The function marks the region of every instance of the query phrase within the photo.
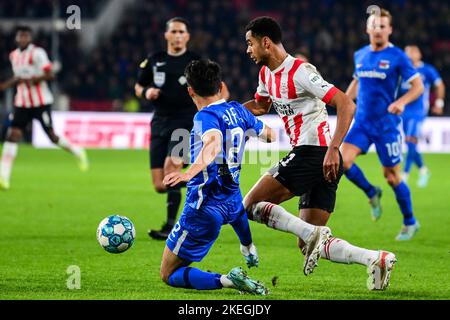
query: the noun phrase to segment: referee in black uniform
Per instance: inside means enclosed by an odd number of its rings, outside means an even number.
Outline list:
[[[172,132],[177,129],[185,129],[188,133],[193,125],[193,117],[197,110],[188,94],[186,80],[184,73],[185,68],[190,61],[200,59],[200,56],[187,50],[187,44],[190,38],[187,21],[179,16],[168,20],[166,24],[165,38],[167,42],[167,51],[162,51],[149,55],[140,65],[139,75],[135,88],[135,93],[137,97],[152,101],[155,110],[151,125],[150,158],[151,173],[154,187],[158,193],[167,193],[167,220],[160,230],[149,230],[149,237],[162,240],[166,239],[175,223],[181,200],[181,186],[166,188],[163,183],[164,176],[175,171],[181,171],[188,155],[177,152],[172,153],[174,147],[178,145],[180,141],[172,141]],[[189,147],[189,139],[182,142]]]

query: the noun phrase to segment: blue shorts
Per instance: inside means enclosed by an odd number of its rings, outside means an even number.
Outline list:
[[[384,167],[393,167],[402,161],[402,134],[398,127],[393,127],[382,130],[384,131],[371,130],[369,125],[355,122],[344,140],[344,142],[357,146],[365,155],[372,144],[375,144],[376,150],[380,161]]]
[[[217,238],[222,225],[226,224],[243,223],[248,223],[247,218],[242,202],[242,196],[222,203],[208,203],[200,207],[200,209],[194,209],[186,203],[179,220],[173,228],[166,242],[169,249],[179,257],[187,261],[198,262],[204,258]]]
[[[403,117],[403,130],[406,137],[412,137],[419,138],[421,135],[421,131],[424,120],[424,118],[412,117]]]

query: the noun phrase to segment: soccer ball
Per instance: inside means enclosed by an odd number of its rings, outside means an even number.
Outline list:
[[[125,251],[132,246],[136,235],[136,232],[133,223],[127,218],[123,216],[115,215],[111,215],[101,221],[97,229],[97,239],[101,246],[107,251],[111,253],[120,253]]]

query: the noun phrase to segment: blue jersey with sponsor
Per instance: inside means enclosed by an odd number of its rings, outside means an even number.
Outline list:
[[[438,72],[432,65],[425,63],[421,62],[419,66],[416,69],[419,73],[422,79],[424,86],[424,91],[422,95],[417,99],[406,106],[402,116],[406,118],[410,118],[413,117],[418,119],[422,119],[428,114],[430,97],[430,91],[431,87],[435,85],[442,80]],[[400,94],[403,95],[411,88],[411,84],[407,82],[403,82],[401,86]]]
[[[402,50],[391,44],[388,47],[380,51],[373,51],[370,45],[368,45],[355,52],[354,57],[355,69],[354,78],[358,79],[357,109],[355,117],[356,122],[362,121],[365,125],[377,130],[394,127],[397,127],[401,120],[399,116],[389,113],[388,110],[389,105],[399,97],[399,90],[400,86],[403,81],[410,82],[417,74],[410,60]]]
[[[228,102],[221,100],[204,108],[197,113],[194,118],[194,124],[191,134],[191,161],[194,162],[197,158],[203,145],[202,138],[205,133],[212,131],[220,132],[223,138],[223,143],[222,148],[215,160],[202,171],[190,180],[187,185],[186,204],[195,209],[199,209],[202,203],[222,203],[237,198],[242,197],[239,186],[239,178],[243,154],[246,140],[246,136],[257,136],[261,134],[265,125],[243,106],[237,102]]]

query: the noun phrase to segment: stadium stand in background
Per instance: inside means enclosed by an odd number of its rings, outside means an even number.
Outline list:
[[[148,103],[136,100],[133,89],[138,65],[149,52],[164,49],[164,40],[160,37],[166,21],[173,16],[183,16],[191,22],[191,49],[217,61],[223,66],[224,78],[230,90],[231,98],[243,102],[249,100],[255,91],[258,68],[245,54],[244,27],[249,20],[259,15],[269,15],[279,19],[284,30],[284,42],[288,52],[300,52],[306,55],[313,64],[319,65],[323,75],[344,91],[350,83],[353,71],[353,52],[368,42],[365,32],[366,7],[374,3],[391,11],[393,15],[394,33],[391,41],[401,47],[410,43],[417,43],[424,54],[424,61],[431,63],[439,70],[448,88],[450,83],[450,31],[448,25],[450,6],[447,1],[432,0],[428,1],[410,0],[376,1],[342,1],[326,0],[304,1],[235,0],[231,1],[211,0],[171,0],[123,1],[119,19],[110,22],[114,24],[113,31],[104,34],[101,29],[94,44],[88,49],[82,43],[82,33],[86,31],[83,24],[100,18],[103,10],[107,4],[118,0],[88,1],[60,0],[60,18],[67,19],[66,7],[75,3],[81,8],[82,30],[62,30],[59,34],[59,59],[63,67],[58,76],[59,92],[69,97],[69,110],[115,111],[152,111]],[[17,23],[26,23],[30,19],[49,19],[52,14],[52,0],[17,1],[3,0],[0,4],[0,38],[0,76],[2,81],[10,75],[8,54],[14,47],[13,31],[4,27],[3,18],[17,19]],[[40,29],[35,31],[35,43],[47,49],[51,56],[51,31]],[[450,108],[446,107],[446,115],[450,115]]]

